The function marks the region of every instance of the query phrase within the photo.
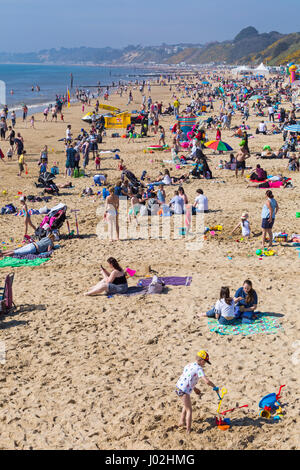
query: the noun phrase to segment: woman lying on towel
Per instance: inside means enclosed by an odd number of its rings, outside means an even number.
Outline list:
[[[44,253],[48,252],[52,250],[54,246],[53,242],[54,242],[54,234],[50,234],[46,237],[45,237],[38,241],[27,244],[21,247],[14,250],[2,252],[0,252],[0,256],[4,256],[23,255],[35,254],[35,255]]]
[[[107,261],[112,271],[109,273],[101,264],[101,272],[103,276],[102,280],[87,292],[83,295],[96,295],[100,294],[104,292],[110,294],[123,294],[127,292],[128,288],[127,280],[125,273],[115,258],[111,257]]]
[[[284,187],[282,188],[290,187],[292,186],[290,181],[285,177],[284,177],[279,175],[273,178],[278,178],[279,179],[273,180],[272,178],[274,177],[268,179],[267,181],[261,183],[257,182],[247,185],[247,188],[251,187],[264,188],[277,188]],[[280,176],[280,180],[278,177]]]

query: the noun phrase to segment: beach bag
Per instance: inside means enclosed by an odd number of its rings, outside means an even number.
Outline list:
[[[156,276],[153,276],[152,280],[148,288],[148,294],[161,294],[163,291],[165,284],[164,282],[155,275]]]

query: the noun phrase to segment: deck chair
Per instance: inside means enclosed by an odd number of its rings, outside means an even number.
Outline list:
[[[0,314],[7,313],[12,309],[15,305],[13,301],[13,294],[12,285],[13,287],[14,274],[12,273],[8,275],[7,274],[5,281],[4,287],[0,287]]]

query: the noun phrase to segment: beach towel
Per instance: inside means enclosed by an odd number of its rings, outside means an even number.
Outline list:
[[[26,254],[28,255],[16,254],[12,255],[13,258],[20,259],[24,259],[31,260],[48,258],[52,255],[53,251],[53,250],[50,251],[46,253],[36,254]]]
[[[33,267],[34,266],[38,266],[48,261],[49,258],[45,258],[27,259],[22,259],[10,257],[6,257],[0,260],[0,268],[9,267],[16,267],[29,266]]]
[[[279,323],[277,318],[266,315],[261,315],[255,320],[251,323],[243,324],[242,325],[241,320],[236,320],[236,324],[230,325],[223,325],[219,324],[218,320],[214,319],[209,319],[208,324],[210,331],[222,335],[237,335],[248,336],[261,333],[270,334],[275,334],[279,332],[284,330],[281,324]]]
[[[179,277],[175,276],[167,277],[163,277],[159,276],[159,278],[163,281],[165,285],[180,286],[190,286],[192,281],[192,277],[191,276],[185,277]],[[148,278],[144,279],[141,279],[138,283],[138,285],[144,287],[148,287],[152,281],[152,278]]]

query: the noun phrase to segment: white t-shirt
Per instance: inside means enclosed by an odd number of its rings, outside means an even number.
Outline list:
[[[267,128],[265,124],[266,123],[260,123],[259,126],[259,132],[263,132],[267,130]]]
[[[71,134],[72,136],[71,131],[71,129],[67,128],[66,131],[66,138],[67,140],[71,139]]]
[[[173,182],[172,181],[169,175],[166,174],[162,180],[163,183],[167,185],[169,185]]]
[[[274,114],[274,109],[271,105],[268,109],[269,114]]]
[[[248,221],[246,220],[243,221],[245,222],[241,222],[242,234],[244,236],[249,236],[250,234],[250,225]]]
[[[176,387],[180,389],[183,392],[189,395],[191,394],[199,379],[200,378],[205,376],[203,369],[196,362],[188,364],[184,368],[183,373],[179,379],[176,384]]]
[[[195,202],[196,208],[197,210],[202,212],[208,210],[208,200],[206,196],[202,194],[200,194],[195,198]]]
[[[224,299],[221,299],[216,302],[215,307],[216,312],[220,313],[222,317],[223,317],[229,320],[234,318],[234,308],[235,304],[233,300],[232,301],[230,305],[227,304]]]

